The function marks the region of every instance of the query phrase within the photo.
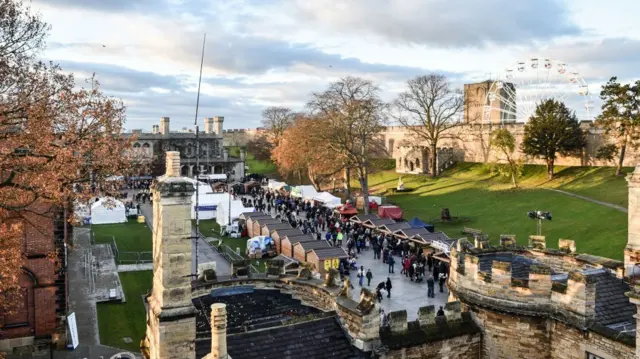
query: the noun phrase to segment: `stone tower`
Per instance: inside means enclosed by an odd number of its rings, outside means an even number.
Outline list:
[[[196,310],[191,301],[191,272],[192,268],[191,235],[191,197],[195,190],[192,183],[180,176],[180,161],[179,152],[171,151],[166,153],[166,174],[158,179],[152,188],[153,200],[153,289],[148,298],[147,325],[146,336],[141,348],[145,357],[151,359],[195,358],[195,333],[196,327],[195,318]]]

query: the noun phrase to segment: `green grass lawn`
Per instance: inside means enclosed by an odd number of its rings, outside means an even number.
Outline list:
[[[557,188],[617,204],[626,206],[626,185],[623,178],[613,176],[613,169],[590,168],[559,168],[557,178],[547,182],[543,166],[527,166],[521,189],[511,189],[508,180],[492,176],[484,165],[476,164],[460,164],[444,172],[437,180],[424,175],[402,175],[405,188],[416,188],[412,193],[394,194],[389,189],[396,187],[399,175],[392,171],[381,172],[370,176],[370,185],[373,191],[386,194],[388,200],[402,207],[407,219],[417,216],[426,221],[439,218],[441,208],[449,207],[453,216],[468,217],[469,222],[452,224],[436,224],[436,228],[443,231],[453,238],[461,238],[461,227],[473,227],[483,230],[496,242],[500,234],[516,234],[519,243],[525,244],[529,235],[536,233],[536,222],[527,218],[526,210],[543,210],[553,212],[553,220],[543,222],[543,235],[547,236],[547,246],[556,247],[559,238],[574,239],[579,251],[621,260],[627,234],[627,214],[600,205],[546,190],[540,187]]]
[[[119,251],[124,252],[141,252],[152,251],[152,233],[146,223],[138,223],[135,219],[131,219],[126,223],[99,225],[92,225],[92,229],[95,243],[112,243],[114,237]]]
[[[277,173],[277,167],[273,162],[269,161],[262,161],[258,160],[251,154],[247,152],[246,159],[246,164],[249,168],[247,173],[262,174],[264,175],[267,174]]]
[[[97,304],[98,321],[101,344],[124,349],[134,352],[140,352],[140,341],[144,336],[146,328],[146,313],[143,302],[142,295],[146,294],[151,288],[153,275],[152,271],[143,271],[139,272],[127,272],[119,274],[125,295],[126,303],[101,303]],[[132,339],[132,343],[125,343],[123,338],[128,337]]]

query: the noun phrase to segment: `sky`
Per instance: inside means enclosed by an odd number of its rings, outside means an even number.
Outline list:
[[[164,116],[171,117],[171,128],[193,127],[203,38],[207,33],[199,111],[200,125],[205,117],[225,116],[224,128],[252,128],[260,125],[261,111],[268,106],[283,106],[302,111],[312,92],[323,91],[332,82],[348,75],[369,79],[379,86],[383,100],[392,102],[411,77],[436,73],[447,76],[452,87],[462,89],[463,84],[504,76],[508,69],[532,58],[551,59],[561,62],[587,84],[597,111],[599,87],[614,75],[623,83],[640,79],[640,29],[635,15],[640,13],[640,1],[630,0],[332,0],[31,0],[31,6],[52,28],[42,58],[59,63],[65,71],[74,72],[78,84],[95,73],[105,93],[122,99],[127,107],[127,129],[149,129]],[[585,99],[574,90],[567,102],[578,108]]]

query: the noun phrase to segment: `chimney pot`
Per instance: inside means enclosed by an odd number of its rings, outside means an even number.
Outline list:
[[[171,177],[180,177],[180,152],[176,151],[166,151],[166,176]]]
[[[227,330],[227,321],[226,304],[222,303],[215,303],[211,305],[211,350],[210,357],[217,359],[228,359],[227,350],[226,332]]]

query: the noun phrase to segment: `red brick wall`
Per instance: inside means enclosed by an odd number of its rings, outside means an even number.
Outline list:
[[[47,254],[54,251],[55,247],[53,239],[53,213],[47,213],[44,215],[39,215],[35,213],[25,212],[22,216],[24,217],[25,245],[25,254],[30,255]],[[32,210],[35,212],[40,213],[47,211],[49,206],[42,204],[38,205],[34,205]]]
[[[35,288],[34,292],[35,306],[35,328],[37,336],[44,335],[49,335],[53,333],[56,327],[56,318],[55,287],[42,287],[38,288]]]

